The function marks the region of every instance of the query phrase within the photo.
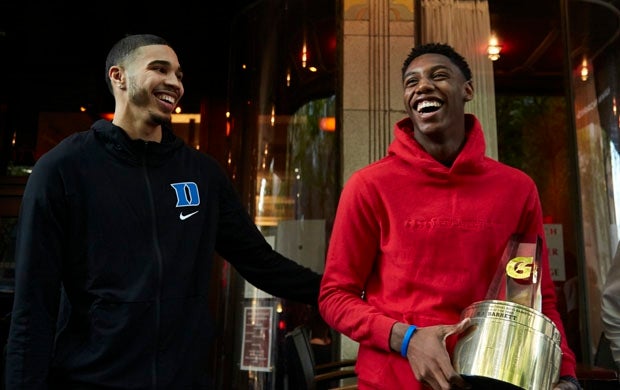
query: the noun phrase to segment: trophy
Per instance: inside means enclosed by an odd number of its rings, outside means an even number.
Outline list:
[[[550,390],[559,377],[559,372],[562,353],[560,347],[561,335],[553,322],[541,312],[540,262],[542,247],[541,237],[530,238],[520,235],[513,235],[506,246],[494,279],[490,286],[485,300],[474,303],[461,312],[461,318],[470,318],[472,324],[459,338],[455,347],[453,362],[456,371],[477,389],[536,390]]]

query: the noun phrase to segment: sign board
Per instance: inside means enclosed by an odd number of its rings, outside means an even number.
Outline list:
[[[252,371],[263,371],[267,372],[272,370],[271,365],[271,350],[273,311],[273,307],[244,307],[243,335],[241,357],[241,370]]]
[[[565,266],[565,261],[563,241],[563,232],[561,224],[545,224],[544,227],[549,256],[549,261],[551,276],[553,281],[566,281]]]

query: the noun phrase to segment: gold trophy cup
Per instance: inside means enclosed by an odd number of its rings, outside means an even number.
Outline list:
[[[562,353],[560,347],[561,335],[553,322],[540,312],[541,298],[538,272],[542,245],[540,237],[531,242],[516,234],[511,239],[506,248],[495,278],[485,300],[473,303],[462,312],[461,318],[471,318],[471,327],[460,336],[455,348],[453,359],[454,369],[477,389],[497,389],[550,390],[559,377],[559,372]]]

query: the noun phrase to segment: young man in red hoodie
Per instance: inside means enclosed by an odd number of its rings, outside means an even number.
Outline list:
[[[320,311],[326,321],[335,329],[359,343],[357,367],[359,389],[421,389],[425,386],[435,389],[468,388],[469,384],[452,368],[451,355],[458,335],[468,327],[469,320],[460,320],[461,311],[473,303],[485,299],[506,245],[514,233],[544,237],[541,206],[535,182],[524,173],[485,156],[485,143],[480,123],[473,115],[465,113],[464,104],[473,99],[474,91],[471,72],[466,60],[451,47],[443,44],[426,44],[412,49],[402,68],[405,108],[409,116],[395,124],[395,138],[389,147],[387,156],[354,173],[343,188],[330,243],[319,298]],[[580,387],[575,377],[575,358],[568,346],[559,314],[545,248],[542,258],[542,312],[552,320],[562,334],[560,379],[553,389],[576,389]]]

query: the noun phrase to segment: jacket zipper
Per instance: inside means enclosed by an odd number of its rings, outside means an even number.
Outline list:
[[[152,363],[152,389],[158,389],[157,370],[159,344],[160,321],[161,311],[161,304],[160,300],[161,296],[162,274],[163,262],[160,247],[158,240],[156,210],[148,170],[147,159],[149,143],[145,142],[143,157],[143,169],[146,187],[147,187],[148,198],[151,211],[152,227],[152,238],[158,267],[157,278],[157,288],[155,304],[155,338],[154,353]]]

